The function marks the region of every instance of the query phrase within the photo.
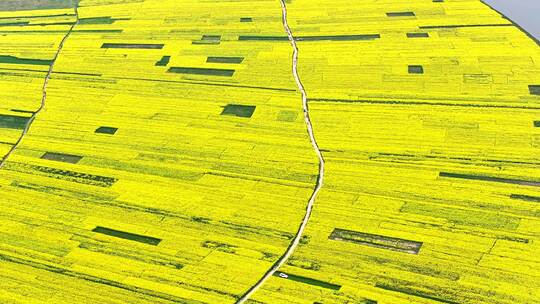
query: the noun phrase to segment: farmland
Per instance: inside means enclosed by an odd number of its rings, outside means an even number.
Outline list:
[[[0,155],[3,159],[0,174],[0,303],[235,303],[252,288],[257,288],[245,303],[363,303],[367,304],[458,303],[540,303],[540,47],[515,25],[478,0],[385,0],[353,2],[341,0],[286,0],[287,19],[298,49],[298,64],[292,69],[292,47],[282,21],[282,8],[278,0],[209,1],[195,0],[83,0],[75,1],[20,1],[14,6],[0,3]],[[306,208],[321,175],[314,137],[325,161],[324,182],[306,219]],[[313,134],[307,133],[301,92],[292,70],[297,71],[306,92]],[[281,260],[285,265],[262,281],[263,275]],[[279,258],[289,251],[293,254],[286,261]],[[303,219],[307,230],[297,234]]]

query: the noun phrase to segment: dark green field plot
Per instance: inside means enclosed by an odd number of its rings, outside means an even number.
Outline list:
[[[411,74],[423,74],[424,72],[424,70],[422,66],[418,65],[409,65],[408,68],[408,73]]]
[[[110,236],[124,239],[138,242],[151,245],[156,246],[161,242],[161,239],[156,238],[137,234],[121,231],[104,227],[98,226],[91,231]]]
[[[531,95],[540,95],[540,85],[529,85],[529,90]]]
[[[51,64],[53,60],[39,59],[19,58],[14,56],[6,55],[0,55],[0,64],[16,64],[37,65],[43,65],[47,66]]]
[[[0,11],[8,11],[27,10],[48,9],[52,9],[69,8],[74,6],[77,0],[0,0]]]
[[[384,249],[413,254],[418,254],[423,242],[414,241],[391,237],[354,231],[350,230],[335,228],[329,237],[329,239],[339,241],[344,241]]]
[[[235,70],[229,69],[221,69],[203,68],[181,67],[172,67],[167,71],[170,73],[186,74],[197,75],[216,76],[231,77],[235,74]]]
[[[241,19],[240,17],[240,22],[251,22],[254,20],[250,17],[242,17]]]
[[[9,115],[0,114],[0,128],[15,129],[23,130],[25,128],[29,118],[25,117]]]
[[[339,285],[330,283],[310,278],[289,274],[282,272],[276,272],[275,271],[274,276],[298,282],[315,286],[333,290],[338,290],[342,287]]]
[[[29,21],[25,21],[23,22],[16,22],[4,23],[0,23],[0,27],[9,26],[25,26],[29,24]]]
[[[248,118],[252,116],[256,108],[256,106],[243,105],[234,104],[230,104],[225,106],[221,114],[222,115],[234,116]]]
[[[407,37],[410,38],[428,38],[429,36],[429,34],[427,33],[420,32],[418,33],[407,33]]]
[[[390,12],[385,14],[389,17],[408,17],[415,16],[415,13],[413,12]]]
[[[155,63],[155,66],[167,66],[169,64],[171,56],[163,56],[160,60]]]
[[[82,158],[82,156],[67,154],[51,152],[47,152],[43,154],[41,158],[43,159],[56,161],[70,163],[75,164],[79,162]]]
[[[540,127],[540,120],[538,121],[534,121],[533,124],[534,127]]]
[[[222,63],[239,64],[243,62],[244,58],[245,57],[207,57],[207,63]]]
[[[102,48],[119,49],[163,49],[164,45],[165,44],[140,44],[120,43],[102,43],[104,44],[100,47]]]
[[[117,132],[118,128],[113,127],[101,126],[95,130],[95,133],[106,134],[110,135],[114,135]]]

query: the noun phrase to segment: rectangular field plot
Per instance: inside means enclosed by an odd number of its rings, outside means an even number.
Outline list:
[[[529,91],[531,95],[540,95],[540,85],[529,85]]]
[[[245,57],[208,57],[207,59],[207,63],[224,63],[239,64],[243,62],[244,58]]]
[[[162,49],[164,46],[164,44],[139,44],[119,43],[102,43],[104,44],[100,47],[102,48],[119,49]]]
[[[164,56],[154,65],[159,66],[167,66],[170,61],[171,56]]]
[[[342,287],[339,285],[330,283],[310,278],[286,273],[282,272],[276,272],[275,271],[274,276],[302,283],[320,287],[333,290],[338,290]]]
[[[15,129],[23,130],[25,127],[27,123],[29,119],[30,118],[17,116],[0,114],[0,128]]]
[[[52,62],[52,60],[38,59],[19,58],[14,56],[12,56],[0,55],[0,63],[3,64],[17,64],[38,65],[50,65]]]
[[[419,33],[407,33],[407,37],[410,38],[428,38],[430,34],[421,32]]]
[[[137,234],[121,231],[104,227],[98,226],[91,231],[110,236],[124,239],[134,241],[151,245],[156,246],[161,242],[161,239],[156,238]]]
[[[408,240],[366,233],[348,230],[335,228],[329,237],[330,240],[344,241],[379,248],[413,254],[418,254],[423,242],[420,242]]]
[[[410,17],[415,16],[415,13],[413,12],[390,12],[385,14],[389,17]]]
[[[79,162],[82,158],[82,156],[67,154],[51,152],[47,152],[43,154],[41,158],[43,159],[56,161],[70,163],[75,164]]]
[[[217,76],[232,77],[234,74],[235,70],[229,69],[221,69],[203,68],[181,67],[172,67],[167,71],[170,73],[187,74],[196,75]]]
[[[113,127],[101,126],[95,130],[95,133],[106,134],[110,135],[114,135],[117,132],[118,128]]]
[[[234,104],[230,104],[226,106],[225,106],[221,114],[221,115],[225,115],[241,117],[248,118],[252,116],[256,108],[255,106],[241,105]]]

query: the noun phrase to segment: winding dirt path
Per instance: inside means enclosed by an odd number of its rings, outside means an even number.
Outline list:
[[[46,76],[44,82],[42,89],[42,96],[41,103],[39,107],[32,115],[27,122],[23,131],[18,139],[8,152],[0,161],[0,169],[2,169],[5,164],[10,156],[11,156],[21,143],[23,139],[27,134],[32,124],[41,111],[43,110],[46,104],[47,94],[47,90],[49,81],[53,72],[54,66],[63,48],[66,41],[69,37],[73,31],[75,27],[79,22],[78,5],[78,1],[75,1],[74,6],[76,21],[71,26],[69,30],[60,42],[60,43],[53,59],[50,65]]]
[[[293,49],[292,70],[296,83],[302,95],[302,101],[304,118],[308,134],[313,148],[316,153],[319,160],[319,169],[317,181],[314,189],[307,205],[306,212],[295,237],[285,252],[275,264],[265,273],[263,277],[244,294],[236,303],[239,304],[245,303],[281,266],[283,266],[293,253],[299,244],[305,229],[311,216],[312,211],[315,200],[322,187],[324,178],[325,161],[316,140],[313,129],[312,123],[310,118],[307,94],[299,76],[298,69],[298,63],[299,51],[293,34],[288,24],[287,17],[287,8],[284,0],[280,0],[282,11],[282,21],[290,42]]]

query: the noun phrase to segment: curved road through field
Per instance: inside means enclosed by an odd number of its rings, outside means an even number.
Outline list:
[[[298,57],[299,51],[294,37],[287,20],[287,8],[284,0],[280,0],[282,11],[282,21],[290,42],[293,49],[292,66],[292,71],[297,85],[302,95],[302,101],[304,118],[310,140],[313,148],[316,153],[319,160],[319,171],[317,181],[313,192],[308,202],[305,215],[300,225],[296,235],[284,254],[280,258],[264,275],[261,279],[244,294],[236,303],[241,304],[247,301],[281,266],[283,266],[293,253],[299,244],[302,236],[310,218],[315,200],[323,185],[325,162],[315,137],[312,124],[309,113],[307,94],[298,74]]]
[[[44,82],[42,89],[42,96],[41,103],[39,107],[32,115],[27,122],[19,138],[4,157],[0,161],[0,169],[2,169],[8,159],[14,152],[18,147],[28,132],[32,124],[38,115],[44,108],[46,104],[47,94],[47,90],[49,81],[53,72],[54,66],[62,50],[66,40],[68,39],[76,25],[79,23],[78,5],[78,1],[75,1],[74,6],[76,21],[72,24],[70,28],[66,34],[61,40],[57,50],[53,59],[50,65],[46,76]]]

